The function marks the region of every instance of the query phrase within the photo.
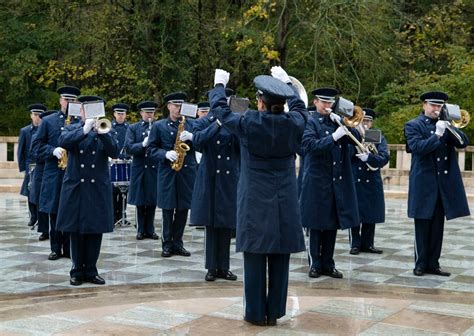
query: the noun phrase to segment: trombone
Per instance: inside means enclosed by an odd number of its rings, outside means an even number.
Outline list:
[[[376,154],[377,150],[375,146],[367,146],[359,141],[348,129],[347,127],[356,128],[362,121],[364,117],[364,113],[361,107],[357,106],[354,106],[353,111],[353,116],[351,117],[344,116],[343,120],[344,124],[337,117],[336,122],[339,126],[343,128],[347,136],[355,143],[356,147],[358,153],[363,154]],[[379,169],[377,167],[373,167],[366,162],[365,163],[370,170],[375,171]],[[333,109],[332,108],[328,108],[327,111],[332,113]]]
[[[460,119],[454,119],[447,123],[447,128],[458,141],[463,146],[464,142],[462,138],[455,129],[461,129],[465,127],[469,124],[470,120],[470,114],[465,110],[461,109],[460,112]]]

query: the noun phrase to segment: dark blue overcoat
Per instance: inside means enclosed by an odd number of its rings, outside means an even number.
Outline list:
[[[58,146],[58,139],[64,127],[66,117],[62,112],[58,111],[43,118],[36,135],[34,142],[38,147],[37,152],[38,157],[45,161],[43,180],[41,184],[39,207],[39,211],[47,213],[57,213],[62,180],[65,172],[58,167],[58,160],[53,154],[54,149]]]
[[[181,170],[177,172],[171,168],[171,162],[165,156],[167,151],[174,149],[177,131],[178,131],[178,122],[174,122],[168,118],[159,121],[154,126],[150,134],[148,153],[154,163],[158,165],[158,182],[157,187],[158,191],[157,206],[163,209],[190,209],[193,189],[196,175],[197,165],[194,147],[191,142],[187,142],[190,148],[185,157],[183,166]],[[185,130],[192,132],[192,121],[186,119]]]
[[[30,149],[31,145],[31,141],[33,136],[37,130],[38,127],[33,126],[33,124],[31,124],[22,128],[21,128],[18,142],[17,155],[18,163],[20,172],[25,172],[23,181],[20,192],[21,195],[29,197],[28,185],[30,181],[31,177],[29,173],[29,163],[35,163],[31,161]]]
[[[121,159],[130,159],[130,156],[125,152],[124,147],[126,136],[127,131],[129,127],[129,123],[125,122],[121,124],[118,123],[114,120],[112,120],[112,127],[116,132],[117,136],[117,140],[119,145],[120,152],[118,158]]]
[[[380,169],[389,162],[390,158],[386,139],[382,136],[380,143],[376,145],[378,152],[376,155],[371,153],[369,154],[367,163],[374,168],[380,168],[374,171],[368,168],[366,164],[359,159],[354,155],[352,158],[352,167],[355,183],[357,195],[360,223],[381,223],[385,222],[385,207],[383,185]]]
[[[125,151],[127,155],[133,156],[131,167],[131,173],[130,182],[128,203],[137,206],[155,206],[157,201],[157,190],[156,186],[157,182],[157,166],[151,159],[146,152],[146,148],[141,145],[144,139],[149,133],[149,123],[142,120],[129,126],[129,127],[126,133],[125,146]]]
[[[99,135],[93,129],[86,136],[83,132],[83,122],[65,127],[58,141],[59,146],[68,150],[68,162],[62,185],[58,215],[56,224],[58,230],[66,232],[74,232],[82,234],[93,234],[113,232],[113,219],[112,188],[109,171],[108,158],[117,158],[119,151],[115,131]]]
[[[211,112],[208,116],[197,120],[193,125],[193,143],[196,149],[202,152],[202,158],[198,168],[191,204],[191,214],[190,225],[209,226],[221,228],[236,228],[236,222],[237,186],[239,178],[240,164],[240,148],[239,139],[225,128],[219,126]]]
[[[229,131],[239,137],[240,141],[241,164],[240,175],[237,192],[237,229],[236,246],[237,252],[263,253],[278,253],[285,254],[299,252],[305,250],[304,238],[301,223],[297,197],[297,184],[295,166],[296,153],[299,148],[307,117],[307,112],[303,102],[297,97],[296,90],[294,97],[288,100],[290,112],[279,114],[250,110],[243,116],[232,112],[227,104],[224,87],[218,86],[210,91],[211,110]]]
[[[302,142],[302,152],[305,157],[304,164],[303,178],[300,199],[303,226],[310,229],[326,230],[345,229],[360,225],[356,192],[352,173],[350,140],[345,136],[336,142],[333,139],[332,134],[338,126],[330,120],[328,116],[323,116],[316,112],[309,120],[305,129]]]
[[[421,113],[418,117],[405,124],[405,133],[407,144],[407,149],[412,155],[409,180],[408,213],[408,218],[431,219],[434,211],[439,191],[443,204],[445,215],[448,220],[464,216],[469,216],[470,212],[462,179],[455,152],[455,148],[465,148],[468,144],[468,140],[464,133],[458,130],[458,134],[464,139],[464,144],[460,145],[447,130],[440,139],[435,134],[437,120],[430,119]]]
[[[38,133],[35,133],[32,138],[30,149],[30,156],[32,163],[36,164],[35,168],[31,177],[31,187],[29,191],[29,197],[30,201],[34,204],[39,205],[40,193],[41,186],[45,164],[44,160],[38,156],[38,142],[34,141]]]

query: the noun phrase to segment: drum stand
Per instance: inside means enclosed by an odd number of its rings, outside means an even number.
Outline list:
[[[120,193],[122,196],[122,217],[113,225],[116,227],[130,226],[131,222],[127,220],[126,209],[127,199],[128,185],[124,184],[122,184],[117,185],[117,186],[120,191]]]

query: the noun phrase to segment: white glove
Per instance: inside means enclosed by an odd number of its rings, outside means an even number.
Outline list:
[[[366,162],[368,160],[369,154],[367,153],[360,153],[358,154],[355,155],[363,162]]]
[[[229,80],[230,74],[230,73],[224,70],[220,69],[216,69],[215,72],[214,82],[214,86],[218,84],[223,84],[225,88]]]
[[[336,123],[337,123],[337,120],[341,121],[341,117],[335,113],[333,112],[331,112],[329,116],[329,117],[331,120],[332,121]]]
[[[291,79],[289,77],[287,73],[282,67],[278,66],[273,66],[271,69],[271,75],[275,78],[280,80],[285,83],[291,83]]]
[[[148,145],[148,141],[149,137],[147,137],[149,136],[145,137],[142,143],[142,146],[145,147]]]
[[[346,135],[346,133],[343,127],[341,126],[340,125],[332,135],[334,141],[338,141],[340,139],[344,136]]]
[[[166,151],[165,157],[172,162],[176,161],[178,159],[178,155],[175,150],[171,150],[167,152]]]
[[[92,129],[95,124],[95,120],[93,119],[86,119],[84,123],[83,130],[84,134],[88,134]]]
[[[192,141],[193,139],[193,135],[192,133],[185,130],[185,131],[182,132],[180,136],[180,140],[183,141]]]
[[[444,133],[446,129],[447,125],[446,126],[446,121],[440,120],[436,122],[436,130],[435,134],[439,137],[443,136]]]
[[[60,147],[56,147],[53,152],[53,154],[57,159],[61,159],[61,158],[63,155],[65,150],[64,149]]]

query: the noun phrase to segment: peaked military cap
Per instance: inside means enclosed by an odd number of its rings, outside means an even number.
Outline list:
[[[129,111],[129,106],[127,104],[121,103],[117,103],[112,106],[112,110],[117,113],[125,113]]]
[[[233,89],[229,88],[226,87],[225,90],[226,97],[230,97],[231,96],[235,94],[233,93],[235,93]]]
[[[80,96],[78,99],[78,101],[82,103],[91,102],[101,101],[105,103],[103,104],[106,104],[106,101],[102,98],[98,96],[90,95],[86,95],[84,96]]]
[[[364,113],[365,111],[364,119],[368,119],[372,120],[375,119],[375,111],[373,109],[367,108],[363,108]]]
[[[28,106],[28,111],[29,109],[30,113],[35,113],[39,114],[44,113],[47,109],[47,108],[44,104],[38,103],[34,104],[32,104]]]
[[[49,115],[58,112],[55,110],[50,110],[46,111],[42,113],[41,112],[40,118],[42,119],[47,116]]]
[[[420,98],[421,101],[440,105],[444,104],[448,99],[449,98],[447,94],[443,92],[437,91],[429,91],[431,92],[426,92],[421,95]]]
[[[167,103],[181,104],[182,103],[187,99],[187,94],[184,92],[175,92],[169,94],[164,97],[164,102]]]
[[[80,95],[81,91],[77,87],[71,86],[63,86],[57,90],[57,93],[61,95],[60,96],[66,99],[74,99],[78,97]]]
[[[152,101],[141,101],[137,106],[138,109],[145,112],[155,112],[157,107],[158,107],[158,104]]]
[[[282,82],[282,81],[267,75],[260,75],[254,78],[254,84],[257,89],[259,94],[263,95],[264,99],[268,99],[273,104],[283,103],[289,98],[295,96],[295,92],[286,84]]]
[[[319,100],[325,102],[331,102],[331,103],[335,101],[335,97],[340,93],[337,89],[324,87],[322,88],[318,88],[312,91],[312,94]]]
[[[209,110],[210,108],[210,103],[208,102],[201,102],[197,104],[198,108],[198,110]]]

